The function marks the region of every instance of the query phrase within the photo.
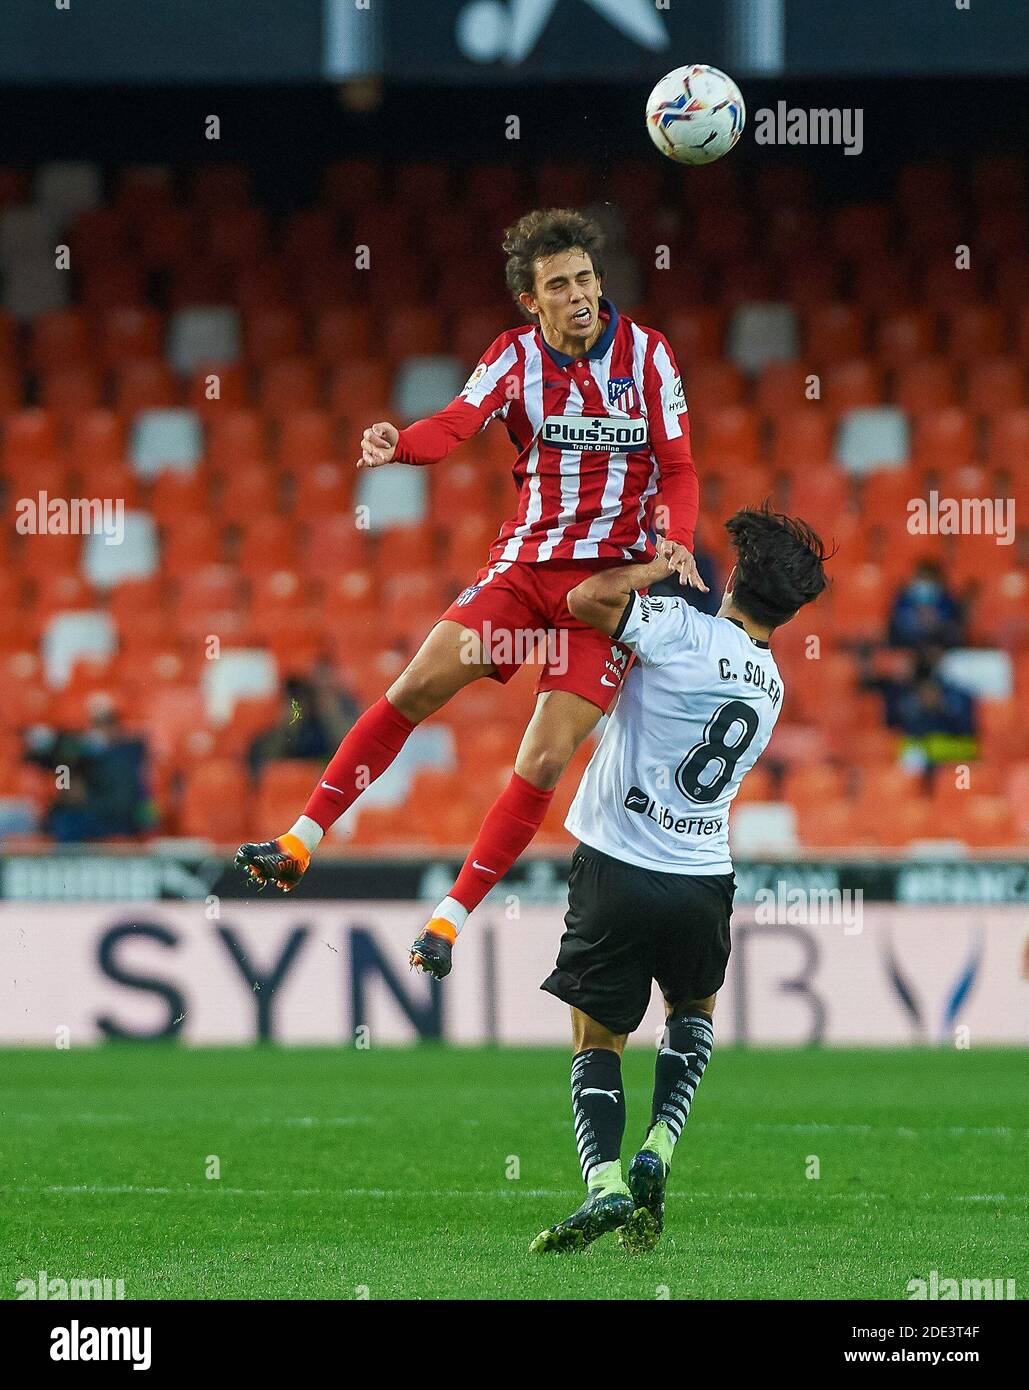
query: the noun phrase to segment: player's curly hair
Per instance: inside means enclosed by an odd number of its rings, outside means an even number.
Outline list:
[[[804,521],[774,511],[767,501],[759,508],[743,508],[724,523],[736,553],[736,575],[731,601],[753,622],[775,628],[792,618],[802,606],[818,597],[829,584],[823,565],[832,555],[816,532]]]
[[[600,258],[605,238],[599,225],[575,209],[550,208],[534,210],[526,214],[505,231],[502,246],[508,257],[505,270],[506,283],[517,303],[522,293],[533,293],[535,282],[535,263],[538,259],[565,251],[580,250],[589,257],[598,276],[602,274]]]

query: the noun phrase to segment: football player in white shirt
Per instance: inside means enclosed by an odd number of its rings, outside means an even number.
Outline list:
[[[580,841],[570,872],[568,913],[555,969],[541,987],[571,1005],[573,1042],[572,1095],[575,1136],[588,1195],[575,1214],[538,1235],[530,1248],[540,1252],[577,1250],[612,1229],[630,1252],[653,1247],[663,1228],[664,1194],[671,1158],[712,1050],[712,1013],[730,953],[729,927],[735,884],[728,844],[728,810],[741,782],[768,743],[783,703],[783,684],[770,649],[769,636],[826,588],[824,545],[806,524],[768,509],[738,511],[726,524],[737,556],[717,615],[702,614],[681,598],[646,597],[638,592],[670,572],[663,561],[598,572],[569,592],[571,614],[628,646],[637,656],[567,817],[566,826]],[[623,1180],[620,1153],[626,1115],[620,1063],[625,1043],[645,1015],[654,979],[663,993],[668,1024],[658,1054],[649,1134]]]

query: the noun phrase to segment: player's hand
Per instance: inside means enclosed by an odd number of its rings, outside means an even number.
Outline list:
[[[701,577],[693,555],[683,544],[666,539],[661,539],[658,544],[658,552],[665,560],[671,570],[678,573],[682,586],[692,586],[703,592],[709,592],[709,588]]]
[[[373,425],[365,430],[362,439],[362,455],[356,466],[372,468],[390,463],[394,458],[398,442],[399,432],[395,426],[388,422],[380,422]]]

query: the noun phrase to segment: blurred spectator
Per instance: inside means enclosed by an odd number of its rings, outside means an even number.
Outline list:
[[[961,606],[947,588],[940,567],[932,560],[923,560],[917,565],[914,576],[900,591],[894,601],[889,622],[888,640],[891,646],[913,648],[928,646],[949,647],[959,645],[962,639],[963,617]]]
[[[306,678],[292,678],[285,683],[279,724],[259,735],[251,744],[248,755],[251,771],[256,775],[265,762],[276,759],[328,760],[360,714],[360,707],[351,692],[336,679],[331,662],[326,658],[319,658]]]
[[[62,731],[41,727],[31,730],[26,737],[26,757],[55,775],[58,792],[44,819],[43,829],[59,843],[74,843],[139,834],[156,824],[156,813],[148,795],[145,772],[147,752],[144,740],[124,730],[114,705],[104,702],[94,706],[86,731]]]
[[[905,761],[921,767],[976,756],[976,712],[974,698],[966,691],[945,680],[938,672],[939,649],[927,648],[919,652],[899,651],[878,653],[876,669],[867,661],[860,681],[864,688],[877,690],[884,696],[886,724],[906,736]]]

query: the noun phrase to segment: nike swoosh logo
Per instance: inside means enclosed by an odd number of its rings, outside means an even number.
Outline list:
[[[475,860],[473,860],[473,867],[496,876],[497,871],[482,865]]]
[[[601,683],[606,686],[613,687],[617,686],[617,681],[612,679],[605,675],[601,676]]]
[[[616,1091],[593,1088],[585,1088],[579,1092],[580,1097],[586,1095],[595,1094],[609,1096],[617,1105],[618,1096]]]
[[[320,783],[320,787],[336,792],[341,795],[345,795],[345,792],[337,787],[331,785],[324,781]]]

